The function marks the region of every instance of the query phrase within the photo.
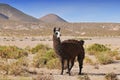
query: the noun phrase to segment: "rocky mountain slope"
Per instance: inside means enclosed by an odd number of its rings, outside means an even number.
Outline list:
[[[8,17],[0,13],[0,20],[3,20],[1,19],[6,20],[8,19]]]
[[[17,21],[30,22],[38,22],[39,20],[31,16],[26,14],[23,12],[7,4],[0,3],[0,13],[5,16],[8,17],[9,20]]]

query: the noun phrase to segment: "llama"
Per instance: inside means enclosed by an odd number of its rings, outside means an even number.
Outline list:
[[[54,28],[53,33],[53,45],[56,55],[57,53],[60,58],[62,71],[61,69],[61,75],[63,75],[64,69],[64,63],[66,59],[67,61],[67,66],[68,72],[66,72],[70,75],[72,74],[70,72],[72,68],[73,67],[75,58],[77,57],[77,59],[79,63],[79,74],[80,76],[83,65],[83,62],[85,54],[83,44],[84,46],[84,41],[82,40],[80,41],[71,39],[67,40],[61,42],[60,37],[61,36],[60,32],[60,28],[56,29],[57,28]]]

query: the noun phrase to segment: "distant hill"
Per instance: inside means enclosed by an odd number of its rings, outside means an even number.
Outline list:
[[[0,13],[0,20],[7,20],[8,18],[8,17]]]
[[[48,15],[41,17],[40,20],[45,22],[52,23],[53,23],[66,22],[68,22],[57,15],[55,14],[48,14]]]
[[[28,15],[17,9],[7,4],[0,3],[0,14],[1,12],[0,16],[3,18],[4,17],[4,19],[6,15],[6,19],[8,16],[9,20],[12,20],[17,21],[30,22],[38,22],[39,20],[33,17]],[[5,16],[3,16],[3,15],[4,15]]]
[[[0,3],[0,35],[10,36],[11,35],[28,35],[26,36],[33,35],[38,35],[36,36],[45,35],[52,35],[52,31],[54,27],[61,27],[63,36],[64,35],[73,36],[106,36],[120,36],[120,23],[89,23],[88,22],[84,23],[72,23],[68,22],[57,15],[55,14],[49,14],[39,19],[33,17],[26,14],[7,4],[4,4]]]

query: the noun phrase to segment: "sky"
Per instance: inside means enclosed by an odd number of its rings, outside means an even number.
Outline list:
[[[0,0],[0,3],[5,3],[10,5],[16,8],[25,13],[34,17],[39,18],[48,14],[52,13],[57,15],[61,17],[67,21],[70,22],[115,22],[120,23],[120,0]]]

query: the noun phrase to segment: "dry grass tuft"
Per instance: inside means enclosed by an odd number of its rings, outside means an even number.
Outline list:
[[[44,75],[40,75],[33,79],[36,80],[54,80],[54,79],[53,75],[48,75],[42,74]]]
[[[90,58],[87,56],[85,56],[85,60],[84,61],[85,63],[93,65],[94,63],[91,58]]]
[[[105,80],[120,80],[116,77],[118,76],[114,73],[109,73],[105,75]]]
[[[90,80],[89,76],[87,75],[82,75],[84,76],[80,76],[79,75],[78,80]]]

